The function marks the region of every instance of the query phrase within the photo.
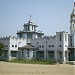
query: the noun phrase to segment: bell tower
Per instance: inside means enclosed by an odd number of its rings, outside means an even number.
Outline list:
[[[74,0],[74,5],[73,10],[70,16],[70,34],[75,34],[75,2]]]

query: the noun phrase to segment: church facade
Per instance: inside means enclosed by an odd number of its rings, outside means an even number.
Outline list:
[[[10,37],[2,37],[0,38],[0,42],[4,44],[3,52],[0,56],[0,60],[10,60],[15,58],[18,59],[30,59],[45,60],[47,61],[48,60],[56,61],[65,63],[65,62],[70,61],[75,61],[75,1],[74,3],[74,7],[72,12],[70,16],[70,33],[69,33],[65,31],[56,32],[56,35],[52,36],[44,36],[44,33],[36,28],[38,28],[38,25],[34,23],[31,19],[31,16],[30,19],[27,23],[23,25],[23,30],[17,31],[17,37],[13,36],[15,37],[8,36]]]

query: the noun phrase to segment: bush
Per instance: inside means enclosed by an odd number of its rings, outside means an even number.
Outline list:
[[[13,59],[10,61],[9,62],[21,63],[30,64],[56,64],[56,62],[54,61],[50,61],[38,60],[30,60],[24,59],[26,60],[22,59]]]

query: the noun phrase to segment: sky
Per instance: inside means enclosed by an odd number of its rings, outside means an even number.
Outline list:
[[[33,22],[37,23],[38,27],[38,29],[44,32],[44,35],[48,35],[49,36],[57,34],[55,33],[61,31],[65,31],[70,32],[69,28],[70,26],[70,15],[73,9],[73,4],[74,0],[0,0],[0,35],[1,37],[10,36],[16,36],[17,29],[18,30],[23,30],[23,24],[28,22],[28,21],[30,18],[30,13],[32,16],[31,18]]]

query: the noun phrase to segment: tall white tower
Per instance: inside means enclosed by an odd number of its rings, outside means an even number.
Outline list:
[[[73,10],[70,16],[70,34],[75,34],[75,2],[74,0],[74,5]]]
[[[74,6],[72,12],[70,16],[70,45],[71,47],[75,47],[75,0],[74,2]]]
[[[73,10],[70,16],[70,33],[69,46],[71,46],[67,49],[69,49],[69,60],[71,61],[75,61],[75,0],[74,1],[74,5]]]

